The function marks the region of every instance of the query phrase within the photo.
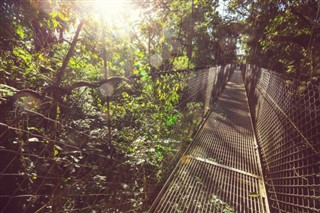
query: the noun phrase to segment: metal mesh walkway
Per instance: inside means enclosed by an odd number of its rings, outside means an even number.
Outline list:
[[[236,70],[232,76],[219,100],[213,108],[212,112],[208,116],[203,126],[196,136],[190,147],[182,158],[152,206],[149,212],[250,212],[268,212],[267,201],[257,148],[257,144],[254,135],[243,81],[239,70]]]

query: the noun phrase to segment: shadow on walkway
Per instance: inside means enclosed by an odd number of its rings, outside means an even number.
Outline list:
[[[181,159],[175,170],[151,207],[150,212],[206,212],[210,213],[215,212],[244,212],[261,213],[268,212],[266,205],[267,200],[261,172],[261,167],[247,102],[246,94],[240,70],[236,70],[231,77],[224,91],[212,111],[209,115],[206,122],[184,156]]]

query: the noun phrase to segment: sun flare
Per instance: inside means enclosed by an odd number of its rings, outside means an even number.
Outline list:
[[[137,19],[139,15],[139,11],[134,6],[134,4],[132,0],[92,0],[90,1],[86,1],[86,4],[88,4],[97,19],[101,19],[111,24],[120,25],[121,25],[128,21],[133,21]]]

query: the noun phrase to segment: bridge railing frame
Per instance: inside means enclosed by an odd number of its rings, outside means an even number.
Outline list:
[[[319,83],[313,82],[304,82],[252,65],[242,65],[241,70],[244,77],[252,116],[262,160],[268,195],[272,212],[320,212],[320,101],[320,87]]]

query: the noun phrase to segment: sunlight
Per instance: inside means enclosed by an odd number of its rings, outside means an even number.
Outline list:
[[[133,1],[131,0],[93,0],[89,1],[83,1],[87,4],[91,6],[89,6],[94,14],[95,18],[101,20],[101,19],[106,22],[114,25],[121,26],[126,25],[128,21],[132,22],[138,19],[139,15],[140,14],[138,10],[134,5]]]
[[[93,2],[93,9],[98,12],[97,16],[98,15],[102,17],[107,21],[111,21],[112,22],[122,18],[122,17],[125,13],[128,5],[123,1],[115,0],[102,0],[98,1],[98,0]]]
[[[139,16],[140,12],[134,0],[62,0],[61,2],[62,8],[64,3],[68,4],[69,3],[73,3],[78,10],[79,8],[81,12],[86,13],[98,21],[102,20],[110,24],[118,25],[127,21],[137,20]],[[57,5],[59,1],[43,0],[30,0],[31,5],[35,8],[39,9],[48,14],[55,10]]]

